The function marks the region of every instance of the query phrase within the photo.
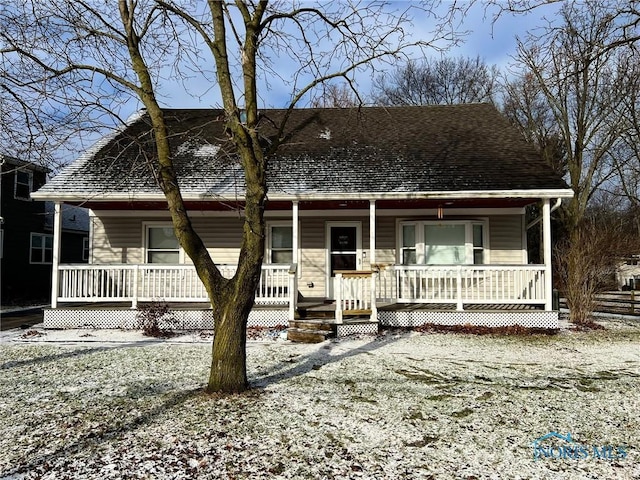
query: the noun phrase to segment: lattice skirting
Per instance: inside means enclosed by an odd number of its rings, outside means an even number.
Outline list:
[[[499,312],[440,311],[428,311],[378,311],[378,319],[381,325],[397,327],[416,327],[426,323],[444,325],[469,325],[489,327],[500,327],[517,325],[529,328],[544,328],[555,329],[559,328],[559,316],[557,311]]]
[[[370,323],[344,324],[336,325],[337,329],[336,334],[337,337],[342,337],[355,334],[377,334],[378,330],[379,324],[375,322]]]
[[[132,309],[61,309],[49,309],[44,311],[44,328],[66,329],[70,328],[119,329],[139,329],[139,323],[136,315],[138,310]],[[173,320],[160,321],[160,328],[172,328],[182,330],[213,330],[213,316],[211,310],[172,310]],[[255,309],[250,312],[248,323],[248,327],[272,327],[288,325],[288,309]]]

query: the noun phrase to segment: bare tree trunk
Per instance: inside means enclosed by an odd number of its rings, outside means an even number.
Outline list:
[[[215,392],[221,392],[236,393],[246,390],[248,386],[248,380],[246,374],[246,329],[248,312],[235,302],[225,302],[224,306],[214,310],[215,322],[215,333],[213,342],[212,359],[209,379],[206,391],[210,393]]]

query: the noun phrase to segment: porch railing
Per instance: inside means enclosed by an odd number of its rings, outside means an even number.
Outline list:
[[[377,316],[376,311],[376,284],[377,272],[367,271],[346,271],[336,273],[335,292],[335,297],[336,311],[335,316],[337,322],[342,322],[344,313],[355,314],[362,313],[369,314],[374,321]]]
[[[135,264],[101,265],[73,264],[75,265],[59,265],[59,292],[57,300],[61,302],[98,302],[121,301],[131,302],[133,308],[140,301],[152,301],[160,299],[172,302],[208,302],[207,293],[192,265],[157,265],[149,264],[139,265]],[[256,292],[256,304],[295,304],[297,293],[295,265],[265,264],[262,268],[262,273]],[[235,273],[236,265],[219,265],[223,277],[231,278]]]
[[[336,318],[340,322],[344,313],[369,313],[375,318],[378,303],[411,303],[454,304],[458,310],[463,310],[465,304],[545,304],[545,265],[485,265],[411,266],[395,265],[368,272],[342,272],[337,274],[335,286]],[[133,308],[141,301],[208,302],[207,294],[192,265],[159,265],[145,264],[95,265],[59,265],[59,283],[58,302],[130,302]],[[264,264],[256,294],[255,304],[280,304],[288,306],[290,318],[294,318],[298,293],[296,265]],[[236,265],[221,265],[220,270],[229,279],[236,271]]]
[[[377,297],[382,301],[392,301],[400,303],[455,303],[458,310],[462,310],[464,304],[541,304],[545,303],[545,265],[461,265],[439,266],[405,266],[399,265],[385,268],[380,272],[377,282]]]

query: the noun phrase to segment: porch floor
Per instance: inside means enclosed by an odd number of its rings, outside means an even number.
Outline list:
[[[378,302],[378,311],[395,311],[399,312],[408,311],[456,311],[456,305],[449,303],[437,304]],[[544,310],[543,305],[511,304],[465,304],[464,311],[479,312],[537,311]],[[102,310],[106,309],[125,310],[131,310],[131,304],[120,302],[77,303],[58,303],[57,309],[74,310]],[[298,309],[302,311],[320,313],[335,312],[335,303],[321,300],[305,300],[298,302]],[[189,303],[179,302],[166,302],[171,310],[210,310],[210,304],[205,302],[193,302]],[[270,304],[268,305],[255,305],[253,310],[262,310],[285,309],[289,307],[285,304]],[[147,302],[139,302],[138,308],[152,304]]]

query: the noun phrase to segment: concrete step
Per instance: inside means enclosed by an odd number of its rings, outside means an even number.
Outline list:
[[[326,331],[331,332],[332,328],[331,324],[326,321],[326,319],[315,319],[317,318],[309,319],[303,319],[295,320],[289,322],[289,327],[292,328],[319,331]]]
[[[293,342],[308,343],[319,343],[324,341],[328,338],[334,335],[332,331],[320,330],[312,330],[301,328],[289,328],[287,332],[287,339]]]
[[[313,310],[299,309],[298,312],[300,318],[305,319],[309,318],[316,319],[324,318],[329,319],[335,319],[335,310]]]

